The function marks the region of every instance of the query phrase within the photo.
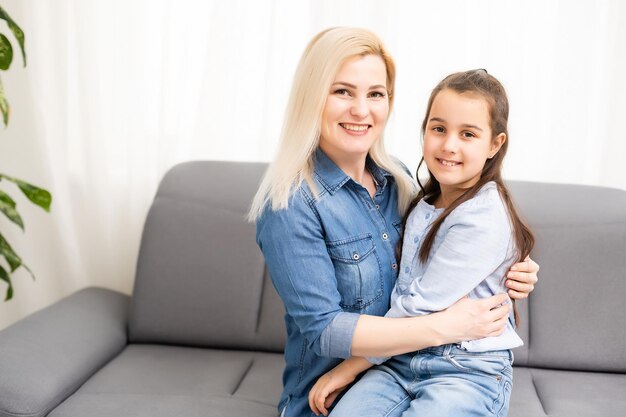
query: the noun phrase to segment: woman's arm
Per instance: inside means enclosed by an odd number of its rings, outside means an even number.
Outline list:
[[[358,319],[352,342],[351,354],[355,356],[372,357],[382,357],[398,355],[428,347],[499,335],[504,331],[511,308],[506,294],[500,294],[491,297],[479,300],[464,298],[458,301],[446,310],[425,316],[402,318],[390,318],[362,315]]]
[[[541,267],[528,256],[524,261],[513,265],[507,274],[507,278],[505,285],[509,288],[508,293],[512,299],[525,299],[534,290],[534,286],[538,281],[537,273]]]
[[[353,333],[359,314],[352,312],[344,312],[340,305],[341,300],[334,267],[326,246],[324,230],[316,214],[298,190],[290,201],[290,206],[287,210],[266,211],[257,222],[257,242],[263,254],[271,278],[277,292],[284,304],[286,312],[309,343],[309,347],[318,355],[324,357],[345,358],[350,357],[350,347]]]
[[[425,316],[409,318],[390,318],[362,315],[359,319],[353,341],[352,350],[355,355],[364,355],[380,356],[382,351],[387,356],[405,353],[425,347],[499,334],[503,330],[508,318],[509,304],[492,310],[492,306],[498,306],[508,299],[502,294],[497,296],[479,300],[462,299],[445,311]],[[309,405],[315,414],[329,415],[327,410],[341,392],[356,379],[359,374],[370,368],[373,364],[363,357],[353,356],[319,378],[309,393]]]

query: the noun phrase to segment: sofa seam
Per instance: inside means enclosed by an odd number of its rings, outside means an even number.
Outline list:
[[[544,416],[548,416],[548,415],[545,409],[544,404],[541,398],[539,391],[535,382],[534,374],[533,374],[532,370],[530,370],[531,380],[534,389],[542,411],[544,415]]]
[[[234,389],[230,395],[234,396],[241,386],[246,377],[250,371],[254,363],[254,357],[253,357],[241,377]]]
[[[261,321],[262,311],[263,313],[263,299],[265,291],[265,287],[268,276],[268,267],[264,264],[262,276],[261,281],[261,288],[258,305],[256,321],[255,328],[255,334],[258,334]]]

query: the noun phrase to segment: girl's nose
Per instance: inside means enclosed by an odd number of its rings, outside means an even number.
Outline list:
[[[452,153],[456,153],[457,151],[458,145],[458,141],[455,135],[448,133],[442,143],[442,150],[445,152]]]

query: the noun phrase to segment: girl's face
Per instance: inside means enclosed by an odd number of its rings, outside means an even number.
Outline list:
[[[341,67],[335,77],[327,97],[322,117],[320,146],[325,153],[336,162],[343,160],[352,160],[365,157],[375,141],[381,136],[389,113],[389,102],[386,83],[387,76],[384,61],[376,55],[350,57]]]
[[[424,159],[430,171],[440,184],[442,195],[454,198],[478,182],[486,160],[494,156],[506,139],[504,132],[493,139],[490,125],[489,106],[486,100],[478,94],[469,92],[459,93],[450,89],[444,89],[438,93],[433,102],[430,111],[424,135]]]

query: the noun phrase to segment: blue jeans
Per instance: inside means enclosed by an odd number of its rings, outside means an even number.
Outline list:
[[[488,416],[507,416],[512,385],[512,354],[510,350],[483,352],[468,352],[453,345],[444,345],[394,357],[383,364],[369,370],[344,396],[331,413],[330,417],[383,417],[400,416],[404,417],[471,416],[481,417]]]

